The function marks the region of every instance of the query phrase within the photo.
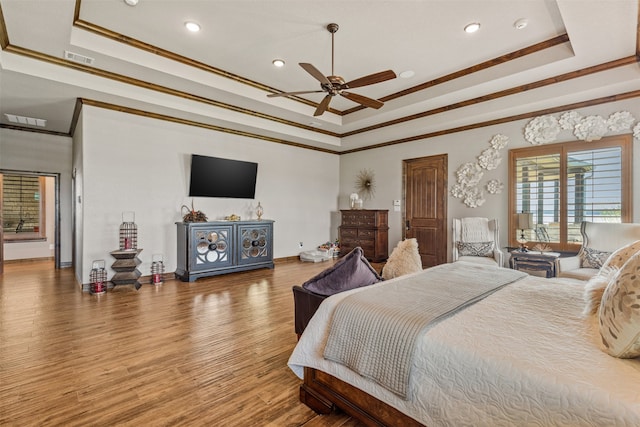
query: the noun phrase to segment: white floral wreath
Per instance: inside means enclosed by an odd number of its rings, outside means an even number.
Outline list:
[[[501,159],[499,151],[507,146],[508,142],[508,137],[501,134],[496,134],[490,141],[490,148],[484,150],[478,157],[476,163],[468,162],[461,165],[456,172],[457,182],[450,190],[450,194],[454,197],[460,199],[467,206],[473,208],[481,206],[485,203],[484,193],[479,186],[485,170],[493,170],[497,168],[501,161]],[[504,186],[498,179],[491,179],[486,185],[486,189],[489,194],[499,194],[502,190]]]
[[[601,116],[596,115],[584,116],[575,111],[564,112],[558,119],[550,115],[540,116],[533,119],[525,126],[524,132],[524,136],[527,141],[534,145],[550,143],[556,140],[562,130],[571,130],[577,139],[589,142],[601,139],[608,132],[622,132],[631,130],[635,119],[630,112],[624,111],[613,113],[606,119]],[[640,122],[633,129],[633,137],[640,141]]]

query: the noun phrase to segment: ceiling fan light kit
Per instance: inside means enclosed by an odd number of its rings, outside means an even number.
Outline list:
[[[299,63],[299,65],[313,77],[320,82],[320,90],[276,93],[266,95],[269,97],[274,97],[326,92],[327,94],[318,105],[313,116],[319,116],[328,110],[330,101],[334,96],[339,95],[363,106],[376,109],[380,108],[385,104],[381,101],[354,93],[345,91],[345,89],[351,89],[378,83],[388,80],[396,78],[396,74],[392,70],[388,70],[364,76],[348,82],[345,82],[344,78],[334,74],[334,34],[338,31],[339,27],[337,23],[329,23],[326,28],[331,33],[332,41],[332,52],[331,75],[326,76],[310,63]]]

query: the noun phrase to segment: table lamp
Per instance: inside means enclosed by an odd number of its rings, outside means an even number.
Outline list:
[[[524,231],[533,229],[533,214],[529,213],[522,212],[517,214],[517,221],[518,227],[521,231],[520,237],[518,240],[520,244],[520,251],[525,252],[527,251],[525,244],[527,240],[524,234]]]

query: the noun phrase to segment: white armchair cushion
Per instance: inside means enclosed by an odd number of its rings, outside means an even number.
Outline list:
[[[478,264],[491,265],[496,266],[497,264],[496,259],[492,257],[488,257],[468,256],[459,256],[457,260],[457,261],[461,261],[473,263]]]
[[[636,253],[625,263],[605,290],[602,299],[599,311],[599,329],[606,352],[614,357],[623,358],[631,358],[640,357],[640,253]]]
[[[556,260],[556,275],[559,277],[569,278],[586,281],[598,273],[599,269],[587,267],[581,267],[582,261],[582,256],[574,256],[572,257],[561,257]]]

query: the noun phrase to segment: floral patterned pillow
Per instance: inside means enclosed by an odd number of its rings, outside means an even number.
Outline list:
[[[457,244],[457,248],[460,256],[472,256],[489,257],[493,257],[494,242],[463,242],[459,241]]]
[[[614,357],[623,358],[631,358],[640,357],[640,253],[635,253],[623,266],[613,280],[604,291],[599,311],[599,330],[606,352]]]
[[[581,265],[584,268],[591,268],[600,269],[607,260],[611,255],[613,253],[609,252],[601,251],[587,247],[583,247]]]

